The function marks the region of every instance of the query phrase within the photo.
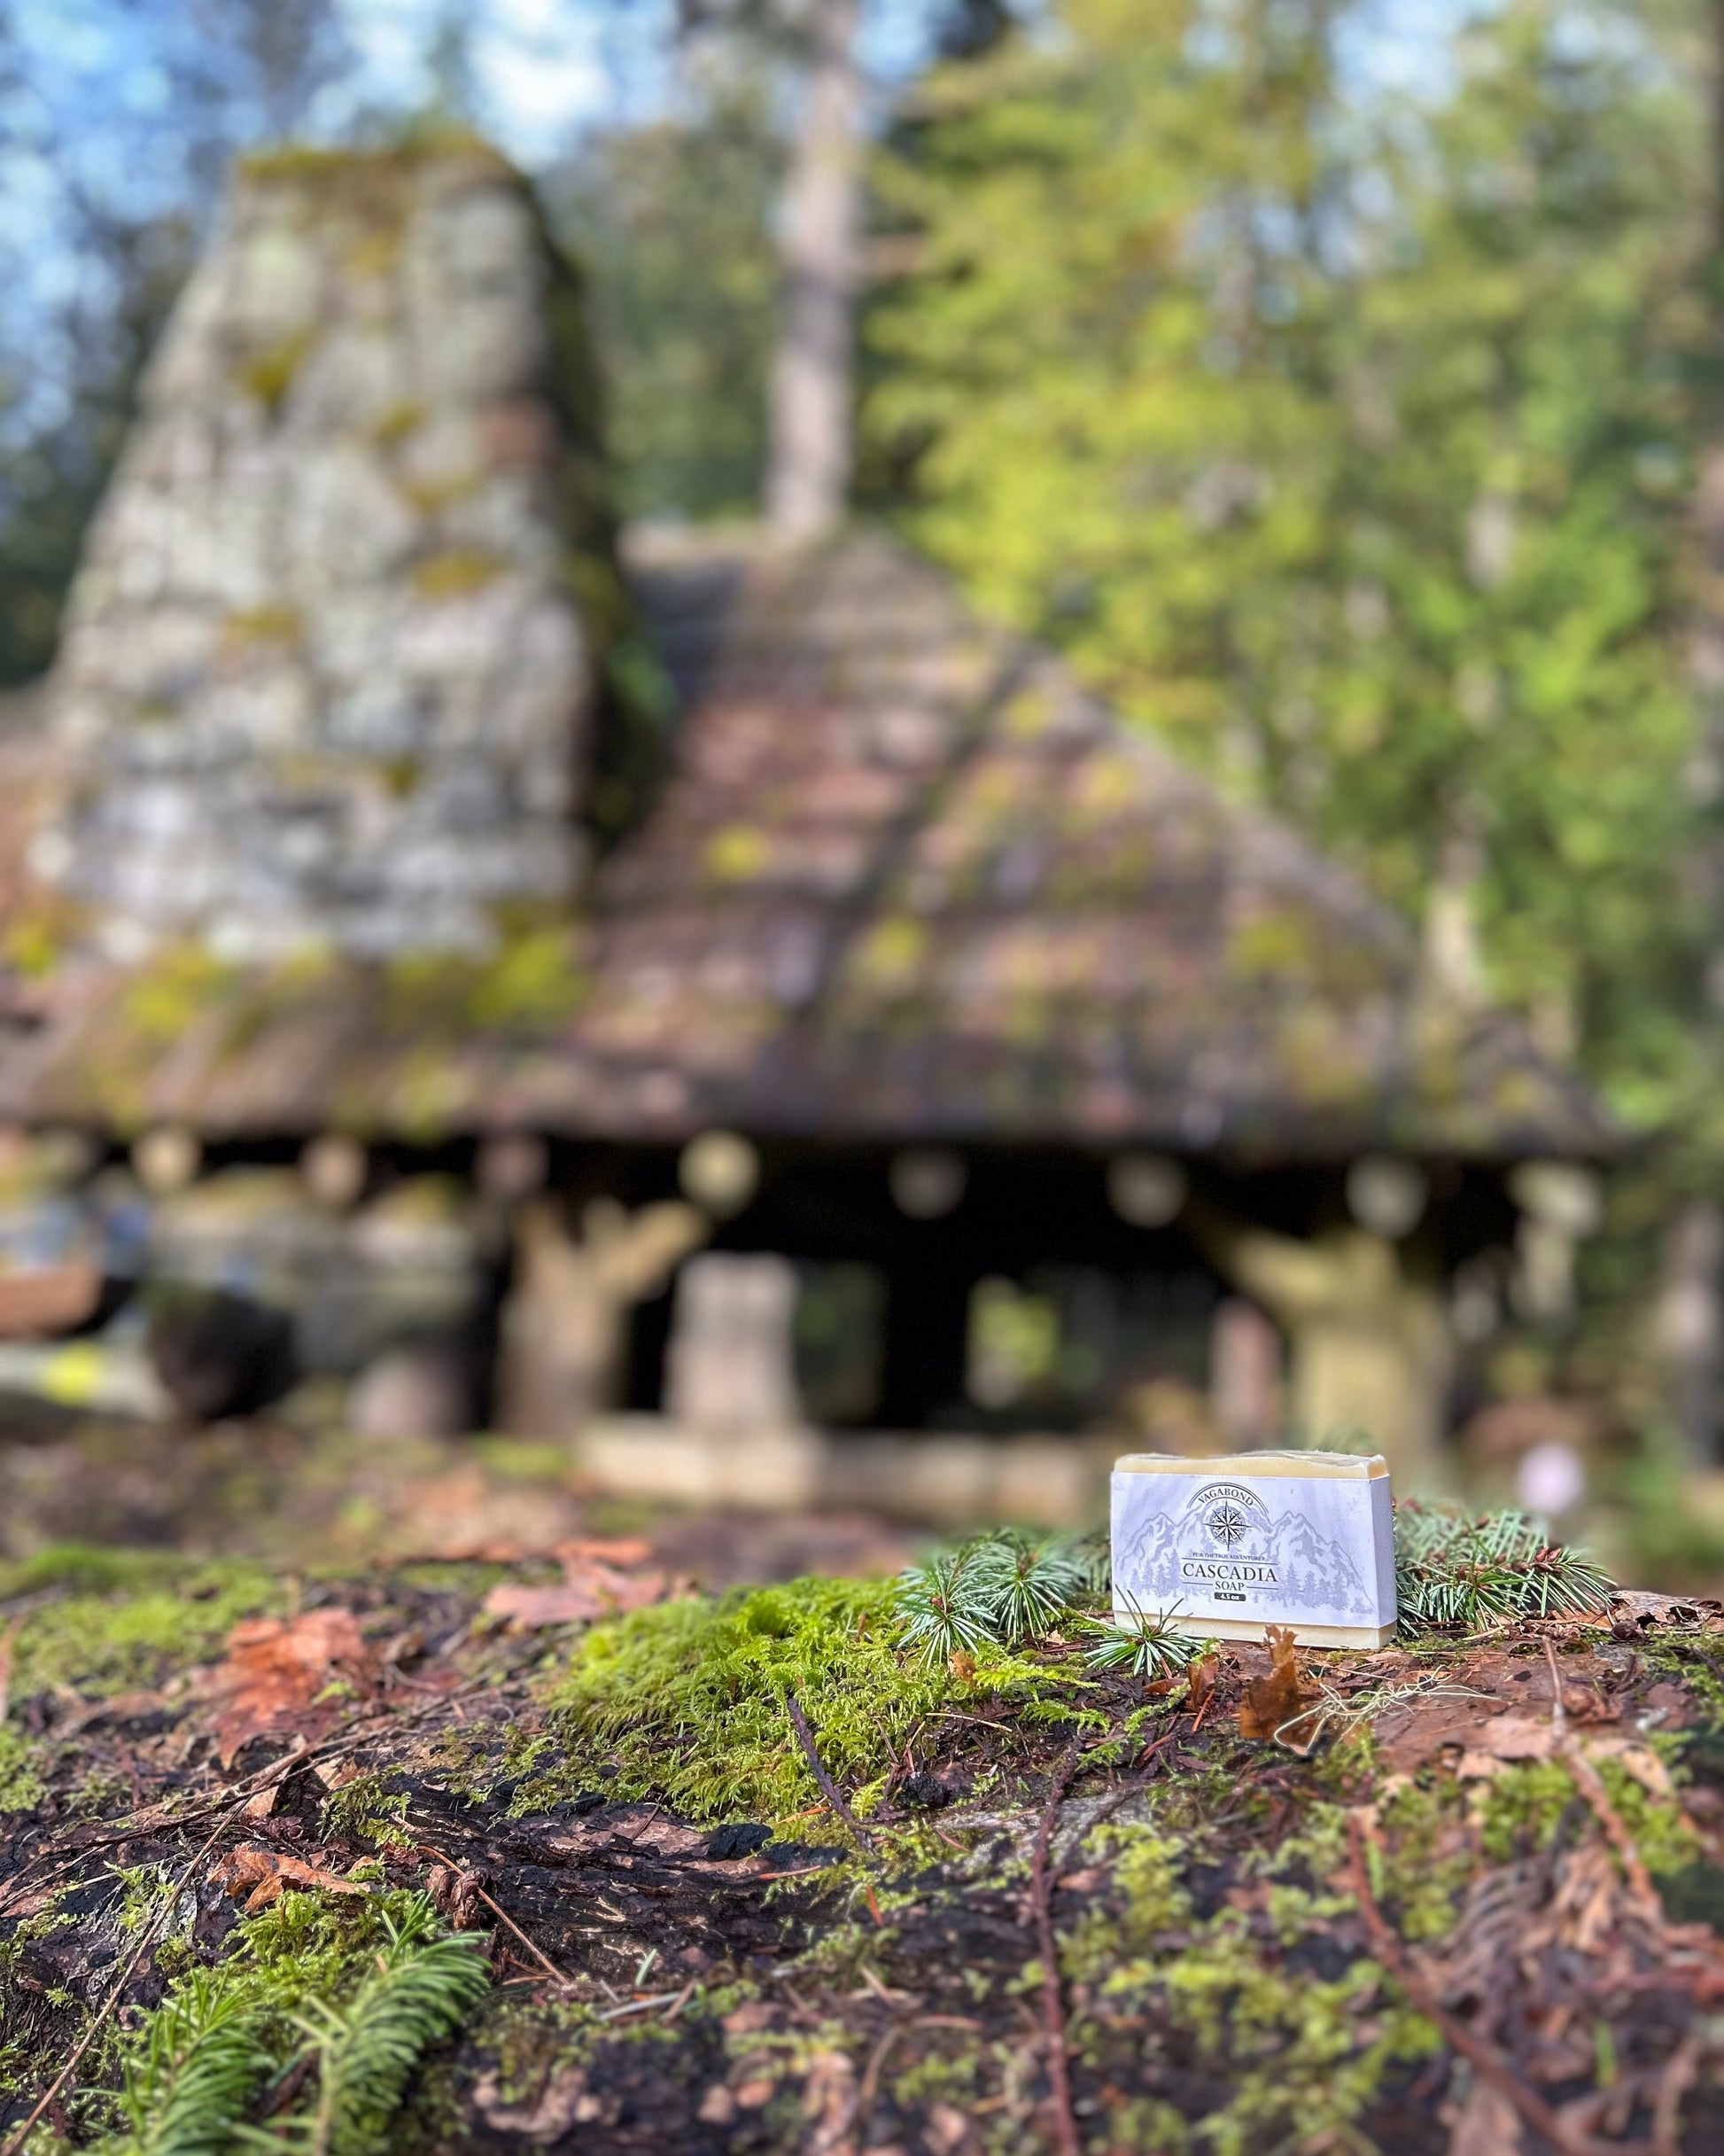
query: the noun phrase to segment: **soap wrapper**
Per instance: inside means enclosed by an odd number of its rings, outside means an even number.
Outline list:
[[[1267,1624],[1289,1626],[1301,1646],[1376,1648],[1393,1638],[1396,1623],[1392,1499],[1387,1462],[1379,1456],[1263,1451],[1205,1460],[1161,1454],[1131,1454],[1116,1460],[1112,1477],[1112,1548],[1114,1614],[1120,1623],[1154,1614],[1185,1636],[1261,1640]]]

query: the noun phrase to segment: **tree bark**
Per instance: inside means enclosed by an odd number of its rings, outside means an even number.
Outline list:
[[[820,0],[812,31],[812,53],[783,192],[780,243],[783,280],[780,323],[770,388],[765,509],[770,527],[781,538],[801,541],[816,537],[843,518],[853,458],[853,351],[860,255],[863,89],[856,51],[861,0]]]

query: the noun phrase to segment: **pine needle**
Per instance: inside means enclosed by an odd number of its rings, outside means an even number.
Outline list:
[[[144,2057],[127,2067],[122,2107],[133,2130],[126,2147],[139,2156],[204,2156],[225,2145],[233,2123],[242,2116],[270,2059],[257,2034],[250,2000],[224,1985],[215,1970],[197,1970],[151,2020]]]
[[[1583,1553],[1549,1542],[1542,1527],[1525,1514],[1510,1508],[1477,1517],[1409,1499],[1395,1509],[1396,1580],[1400,1630],[1408,1636],[1430,1629],[1470,1631],[1527,1616],[1601,1615],[1608,1611],[1613,1584],[1607,1574]]]

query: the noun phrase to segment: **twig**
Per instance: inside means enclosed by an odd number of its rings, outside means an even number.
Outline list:
[[[1559,1751],[1580,1792],[1619,1857],[1633,1894],[1662,1920],[1663,1903],[1634,1838],[1615,1807],[1596,1767],[1571,1736],[1561,1739]]]
[[[1376,1956],[1394,1977],[1417,2011],[1436,2027],[1447,2043],[1468,2060],[1477,2074],[1498,2090],[1535,2131],[1569,2156],[1594,2156],[1596,2145],[1585,2135],[1576,2135],[1557,2112],[1518,2077],[1498,2050],[1446,2010],[1379,1910],[1371,1887],[1363,1827],[1356,1814],[1349,1814],[1347,1824],[1351,1880]],[[1612,2144],[1613,2156],[1628,2156],[1632,2149],[1644,2150],[1644,2144]]]
[[[179,1876],[169,1894],[147,1922],[134,1951],[119,1973],[99,2007],[50,2086],[0,2151],[0,2156],[19,2156],[35,2126],[55,2101],[113,2011],[128,1982],[152,1947],[163,1916],[171,1912],[193,1873],[214,1845],[221,1831],[219,1825]]]
[[[1080,1761],[1079,1741],[1075,1739],[1058,1769],[1037,1828],[1031,1856],[1030,1894],[1040,1959],[1043,1966],[1042,2017],[1047,2048],[1054,2144],[1059,2156],[1083,2156],[1072,2104],[1066,2023],[1052,1911],[1052,1890],[1047,1856],[1060,1804]]]
[[[631,2000],[595,2015],[594,2020],[605,2023],[667,2006],[676,2008],[685,2003],[694,1987],[687,1985],[681,1992],[667,1992]]]
[[[834,1810],[862,1849],[872,1849],[872,1836],[854,1815],[838,1787],[820,1760],[812,1730],[794,1693],[786,1692],[786,1709],[814,1779]]]
[[[1680,2156],[1678,2132],[1682,2099],[1697,2078],[1706,2041],[1698,2030],[1689,2030],[1681,2040],[1658,2075],[1653,2105],[1652,2144],[1658,2156]]]
[[[877,2095],[880,2079],[888,2056],[905,2032],[906,2024],[901,2020],[893,2022],[881,2035],[872,2048],[847,2124],[847,2129],[853,2130],[865,2138]]]
[[[1557,1664],[1553,1643],[1548,1633],[1542,1641],[1543,1650],[1549,1671],[1552,1685],[1552,1716],[1553,1727],[1560,1738],[1565,1730],[1566,1710],[1563,1697],[1562,1685]]]
[[[571,1985],[574,1979],[556,1966],[471,1876],[442,1852],[431,1845],[422,1843],[415,1846],[421,1854],[432,1857],[468,1884],[478,1899],[483,1902],[551,1977],[561,1985]]]

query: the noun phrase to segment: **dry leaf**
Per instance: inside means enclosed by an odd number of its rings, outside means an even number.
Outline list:
[[[644,1564],[654,1556],[654,1545],[645,1537],[583,1537],[557,1545],[551,1553],[564,1564],[565,1573],[573,1577],[575,1567],[592,1562],[624,1568]]]
[[[539,1587],[506,1582],[492,1589],[482,1605],[486,1614],[509,1618],[516,1629],[532,1629],[555,1624],[586,1622],[648,1606],[661,1598],[666,1584],[665,1574],[657,1571],[630,1575],[602,1563],[564,1559],[565,1580],[562,1584]]]
[[[1199,1658],[1189,1666],[1185,1704],[1194,1716],[1201,1713],[1213,1694],[1219,1677],[1220,1663],[1218,1655],[1211,1651]]]
[[[236,1848],[220,1873],[230,1895],[237,1899],[249,1888],[243,1908],[250,1914],[276,1901],[289,1886],[352,1895],[362,1895],[369,1890],[364,1885],[291,1856],[252,1843]]]
[[[216,1722],[218,1756],[225,1768],[253,1736],[299,1736],[314,1743],[341,1722],[344,1701],[322,1697],[337,1681],[368,1693],[375,1685],[376,1666],[350,1610],[315,1609],[287,1621],[260,1619],[242,1623],[229,1635],[227,1657],[214,1675],[213,1692],[221,1705]]]
[[[1299,1724],[1307,1718],[1320,1696],[1298,1669],[1294,1654],[1294,1635],[1292,1628],[1270,1625],[1265,1630],[1272,1665],[1267,1675],[1246,1679],[1238,1716],[1240,1736],[1259,1740],[1279,1740],[1292,1749],[1300,1749],[1295,1735]]]
[[[1513,2156],[1524,2147],[1521,2122],[1514,2104],[1494,2082],[1476,2076],[1452,2129],[1447,2156]]]

